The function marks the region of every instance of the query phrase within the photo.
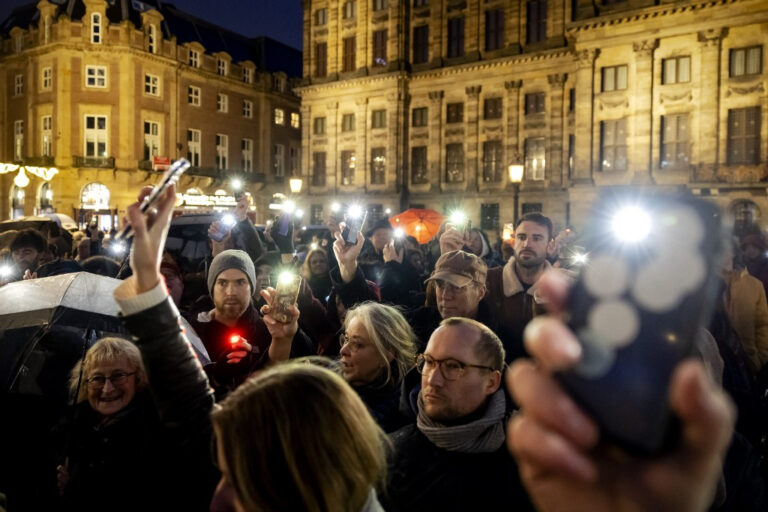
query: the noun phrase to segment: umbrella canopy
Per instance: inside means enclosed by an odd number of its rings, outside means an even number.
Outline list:
[[[85,272],[79,272],[39,279],[27,280],[8,284],[0,289],[0,381],[13,382],[18,372],[41,347],[37,347],[41,340],[46,339],[54,332],[65,330],[70,334],[75,333],[75,338],[92,337],[88,344],[102,336],[109,335],[130,338],[129,334],[118,317],[119,309],[113,297],[113,291],[120,284],[119,280]],[[201,341],[189,324],[182,319],[182,324],[193,348],[202,365],[211,361]]]
[[[437,233],[445,217],[441,214],[434,210],[428,209],[416,209],[412,208],[390,218],[390,222],[394,228],[402,228],[407,235],[415,237],[420,244],[425,244],[431,240]]]

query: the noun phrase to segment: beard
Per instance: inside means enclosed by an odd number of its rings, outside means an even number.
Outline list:
[[[545,256],[539,256],[535,253],[531,251],[522,251],[520,255],[515,259],[516,263],[525,268],[533,268],[541,266],[544,262],[546,258]],[[524,253],[526,256],[524,259],[522,256]]]

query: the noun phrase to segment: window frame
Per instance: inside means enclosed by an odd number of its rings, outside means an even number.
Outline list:
[[[52,66],[44,66],[41,71],[41,90],[47,91],[52,90],[53,70]]]
[[[691,80],[691,55],[681,55],[662,59],[662,64],[661,81],[662,85],[669,85],[683,83],[689,83]],[[683,69],[682,63],[687,61],[687,69],[685,72],[687,76],[687,79],[680,79],[681,73],[681,69]],[[669,64],[673,64],[671,74],[668,68]]]
[[[222,113],[228,113],[228,94],[219,92],[217,95],[217,112]]]
[[[202,138],[202,134],[201,130],[192,128],[187,128],[187,159],[191,164],[192,167],[200,167],[202,146],[201,142]]]
[[[188,85],[188,104],[197,107],[201,107],[201,99],[202,93],[200,87],[192,85]]]
[[[149,73],[145,73],[144,88],[144,95],[146,96],[161,97],[161,86],[160,77],[156,75]]]
[[[754,45],[745,47],[731,48],[729,51],[729,78],[748,77],[757,76],[763,74],[763,45]],[[757,71],[749,72],[748,68],[749,62],[749,53],[754,50],[758,50],[759,57],[757,61],[759,64],[759,68]],[[744,62],[744,71],[740,73],[735,72],[734,66],[735,67],[734,57],[740,54],[743,54]]]
[[[83,144],[84,156],[88,158],[96,158],[107,157],[109,154],[109,116],[100,114],[84,114],[83,135]],[[91,155],[88,154],[88,147],[89,135],[95,135],[94,144],[95,154]],[[94,118],[94,128],[90,129],[88,127],[88,118]],[[104,148],[104,154],[99,156],[98,151],[99,145],[103,142]],[[98,129],[99,119],[104,119],[104,129]],[[103,141],[99,139],[103,134]]]
[[[629,168],[629,152],[627,130],[628,123],[626,117],[617,119],[609,119],[600,121],[600,155],[599,168],[601,172],[627,172]],[[618,152],[622,147],[624,152],[623,167],[618,166],[617,162],[621,161]],[[611,128],[613,124],[613,141],[607,141],[607,134]],[[623,130],[623,140],[619,140],[619,132]],[[610,148],[612,156],[609,161],[607,154]]]
[[[95,65],[86,65],[85,70],[85,88],[108,89],[108,75],[107,66]],[[103,81],[103,86],[98,84]],[[92,84],[88,83],[92,80]],[[99,74],[103,71],[103,74]]]
[[[244,118],[248,119],[252,119],[253,117],[253,101],[252,101],[248,99],[243,99],[242,110],[242,114]]]
[[[216,133],[215,138],[216,158],[215,160],[216,170],[226,170],[230,168],[228,166],[229,162],[229,156],[228,135],[224,134]]]
[[[607,66],[601,67],[601,92],[610,92],[627,90],[628,84],[628,66],[625,64],[618,64],[620,65]],[[623,73],[623,88],[619,82],[622,77],[622,71]],[[607,87],[607,83],[611,84],[610,88]]]
[[[387,127],[387,109],[377,109],[371,111],[371,129],[383,129]]]

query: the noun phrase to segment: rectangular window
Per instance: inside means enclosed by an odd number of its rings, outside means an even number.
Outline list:
[[[219,58],[217,60],[217,74],[221,76],[227,76],[228,72],[228,64],[226,60]]]
[[[281,144],[275,144],[273,147],[273,163],[274,175],[277,177],[285,177],[285,146]]]
[[[16,76],[15,74],[14,87],[14,96],[19,96],[23,94],[24,90],[24,78],[22,74],[17,74]]]
[[[752,165],[760,163],[760,136],[761,114],[760,107],[749,107],[740,109],[732,109],[728,111],[728,130],[727,161],[729,165]]]
[[[273,117],[275,126],[276,125],[284,125],[285,121],[285,113],[284,109],[279,108],[275,108]]]
[[[295,176],[299,175],[300,153],[300,149],[292,146],[289,150],[289,169],[291,173],[291,176]]]
[[[323,205],[313,204],[312,203],[310,213],[310,221],[312,225],[319,225],[324,224],[326,220],[324,216],[324,210]]]
[[[427,146],[414,146],[411,151],[411,182],[414,184],[423,184],[428,183],[427,156]]]
[[[327,8],[322,8],[315,11],[315,25],[318,26],[326,25],[327,21],[327,15],[328,13]]]
[[[663,59],[662,64],[662,84],[667,84],[684,83],[690,81],[690,66],[691,60],[690,56],[681,56],[683,57],[678,57]]]
[[[107,120],[107,116],[101,116],[85,115],[84,148],[85,157],[104,157],[108,156],[108,147],[107,143],[108,139]]]
[[[343,19],[350,19],[356,16],[356,0],[352,0],[344,3],[343,8]]]
[[[249,173],[253,172],[253,139],[241,139],[241,167],[243,172],[247,172]]]
[[[151,53],[157,53],[158,46],[157,45],[157,36],[156,27],[153,25],[147,25],[147,37],[148,51]]]
[[[326,41],[321,43],[315,43],[315,72],[314,76],[319,78],[327,76],[327,45]]]
[[[497,97],[495,98],[487,98],[484,100],[483,111],[483,116],[485,120],[494,119],[500,119],[502,116],[502,97]]]
[[[485,35],[485,51],[493,51],[503,48],[504,44],[504,9],[491,9],[485,11],[486,32]]]
[[[532,180],[545,180],[546,158],[546,146],[544,137],[534,137],[525,139],[525,171],[527,179]]]
[[[356,39],[353,35],[352,37],[343,38],[343,61],[342,72],[348,72],[356,70]]]
[[[618,66],[602,67],[602,91],[607,92],[617,90],[625,90],[627,87],[627,65],[620,65]]]
[[[483,142],[483,180],[488,183],[500,183],[503,178],[503,148],[501,140],[491,140]]]
[[[50,90],[52,87],[52,67],[46,67],[42,69],[42,90]]]
[[[86,87],[101,88],[107,88],[107,68],[104,66],[92,66],[88,65],[90,66],[86,66]]]
[[[228,169],[228,136],[223,134],[216,134],[215,143],[216,141],[216,169],[223,170]]]
[[[101,14],[97,13],[93,13],[91,16],[91,43],[96,44],[100,44],[102,39],[102,18]]]
[[[272,75],[272,88],[277,91],[284,93],[285,91],[285,86],[286,82],[285,78],[279,75]]]
[[[147,95],[156,96],[160,96],[160,78],[157,76],[149,74],[145,74],[144,93]]]
[[[429,25],[414,26],[413,33],[413,53],[412,58],[414,64],[426,63],[429,59]]]
[[[217,96],[217,112],[228,113],[228,94],[218,93]]]
[[[15,120],[14,123],[14,161],[21,161],[23,158],[24,136],[24,120]]]
[[[201,159],[201,131],[196,129],[187,129],[187,159],[191,164],[192,167],[199,167]]]
[[[689,150],[689,118],[688,114],[678,114],[662,116],[661,121],[661,146],[660,167],[663,169],[686,169],[689,164],[690,155]]]
[[[486,230],[498,231],[500,223],[499,222],[500,214],[499,216],[500,208],[499,203],[486,203],[481,205],[481,229]]]
[[[373,7],[374,11],[378,11],[383,10],[388,8],[388,0],[374,0],[373,3]]]
[[[465,21],[464,17],[457,17],[448,20],[448,57],[450,58],[463,56],[465,49]]]
[[[253,82],[253,71],[252,69],[248,67],[244,67],[242,70],[243,78],[243,82],[247,84],[249,84]]]
[[[571,113],[575,112],[575,107],[576,99],[575,88],[571,87],[569,90],[569,97],[568,112]]]
[[[326,152],[313,152],[312,186],[324,187],[326,182]]]
[[[188,86],[188,104],[195,106],[201,106],[201,88],[194,86]]]
[[[318,117],[313,120],[313,135],[325,135],[326,131],[326,117]]]
[[[388,31],[384,30],[373,31],[373,66],[387,66],[387,39]]]
[[[602,171],[614,171],[619,172],[626,171],[628,167],[627,152],[626,119],[622,118],[623,119],[602,121],[600,125],[601,135],[601,144],[600,167]]]
[[[342,132],[350,132],[355,130],[355,115],[350,113],[351,114],[343,114],[342,119]]]
[[[159,123],[151,121],[144,121],[144,131],[143,129],[144,137],[143,160],[149,160],[156,156],[160,156],[161,152],[160,147],[160,127]]]
[[[446,123],[459,123],[463,122],[463,111],[464,103],[448,103],[446,107]]]
[[[198,51],[193,49],[189,49],[188,52],[188,65],[194,68],[199,68],[199,64],[200,60],[199,57],[200,55]]]
[[[385,128],[386,126],[386,110],[373,110],[372,113],[372,129]]]
[[[371,184],[385,184],[386,180],[386,148],[371,148]]]
[[[762,74],[762,46],[752,46],[754,47],[739,48],[730,50],[730,77],[744,76]]]
[[[49,115],[41,117],[41,150],[42,156],[53,156],[52,133],[52,116]]]
[[[429,4],[428,0],[413,0],[413,7],[425,7],[429,5]]]
[[[544,113],[546,110],[546,94],[542,92],[538,92],[534,93],[525,93],[525,115],[530,115]]]
[[[356,156],[355,151],[341,151],[341,181],[342,185],[353,185],[354,181],[356,165]]]
[[[530,0],[526,3],[527,15],[527,35],[526,39],[528,44],[536,43],[545,41],[547,37],[546,33],[547,17],[547,0]]]
[[[459,182],[463,182],[465,179],[464,172],[465,166],[464,151],[463,144],[459,143],[446,144],[446,181],[450,183]]]
[[[292,112],[290,118],[290,124],[292,128],[299,129],[300,127],[300,114],[296,112]]]
[[[420,107],[412,109],[412,127],[422,127],[427,126],[428,122],[428,107]]]
[[[244,99],[243,101],[242,112],[243,117],[250,119],[253,117],[253,102],[250,100]]]

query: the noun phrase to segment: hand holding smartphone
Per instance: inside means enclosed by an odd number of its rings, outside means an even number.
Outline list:
[[[357,245],[357,235],[361,230],[367,217],[367,211],[361,207],[356,205],[352,205],[348,209],[345,216],[345,226],[342,232],[342,237],[347,245]]]
[[[291,307],[296,305],[301,282],[301,277],[294,272],[290,271],[282,271],[278,277],[278,281],[275,295],[271,304],[271,314],[277,321],[288,324],[291,320],[292,316],[289,310]]]

